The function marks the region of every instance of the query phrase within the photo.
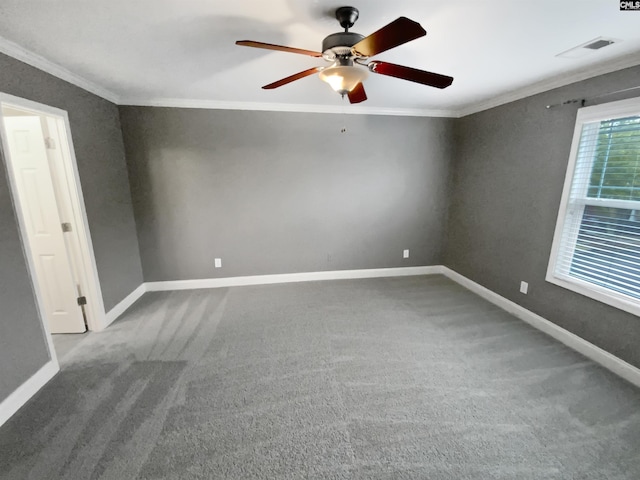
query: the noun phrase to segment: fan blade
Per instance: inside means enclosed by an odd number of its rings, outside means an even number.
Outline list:
[[[357,56],[364,57],[370,57],[398,46],[420,37],[426,35],[426,32],[419,23],[413,21],[405,17],[400,17],[367,37],[366,37],[352,47],[352,53]]]
[[[451,85],[453,81],[453,77],[443,75],[413,68],[380,61],[371,61],[368,65],[369,70],[375,73],[402,79],[442,89]]]
[[[308,50],[266,43],[247,40],[243,40],[239,41],[236,41],[236,45],[258,48],[281,51],[311,56],[314,57],[321,57],[323,53]]]
[[[269,84],[262,87],[264,89],[274,89],[300,79],[321,71],[324,67],[314,67],[307,70],[303,71]]]
[[[356,85],[356,87],[348,93],[348,97],[351,104],[360,103],[368,99],[363,85],[361,82]]]

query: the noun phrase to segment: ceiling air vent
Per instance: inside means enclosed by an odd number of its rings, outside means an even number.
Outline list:
[[[584,46],[584,48],[595,50],[605,47],[614,43],[615,43],[613,40],[609,39],[600,39],[595,41]]]
[[[588,55],[600,49],[618,42],[620,41],[612,38],[598,37],[578,46],[572,48],[556,55],[557,57],[570,58],[580,58]]]

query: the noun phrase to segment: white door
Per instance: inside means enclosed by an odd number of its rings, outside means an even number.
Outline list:
[[[46,320],[49,324],[51,333],[78,333],[86,331],[82,310],[77,301],[77,291],[73,279],[54,194],[42,130],[40,117],[35,116],[4,117],[9,150],[7,162],[16,187],[27,233],[29,245],[37,277],[36,281],[43,298]]]
[[[69,225],[72,231],[65,231],[63,235],[74,282],[79,295],[85,295],[81,286],[85,284],[82,280],[81,268],[78,264],[81,257],[77,228],[74,224],[73,218],[71,194],[65,168],[60,137],[57,131],[57,121],[50,117],[40,117],[44,136],[49,169],[58,213],[60,221]]]

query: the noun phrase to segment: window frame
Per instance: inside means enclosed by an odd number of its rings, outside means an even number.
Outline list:
[[[582,221],[582,213],[586,204],[581,202],[580,215],[570,215],[569,212],[571,192],[573,184],[578,152],[583,129],[585,125],[606,120],[640,115],[640,97],[624,100],[579,109],[577,113],[571,147],[553,239],[546,275],[546,281],[630,313],[640,317],[640,300],[609,289],[565,274],[556,273],[556,267],[561,244],[566,240],[562,238],[566,223],[572,221]],[[598,204],[598,198],[588,202],[594,205]],[[585,190],[589,186],[585,184],[577,187]],[[575,242],[568,248],[575,248]],[[623,208],[629,208],[626,203]]]

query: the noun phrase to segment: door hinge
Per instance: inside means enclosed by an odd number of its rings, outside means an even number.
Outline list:
[[[45,138],[45,147],[48,149],[56,149],[55,141],[53,138],[49,137]]]
[[[79,306],[83,306],[87,304],[87,300],[85,296],[79,296],[81,297],[77,297],[77,302]]]
[[[72,231],[72,227],[71,223],[65,222],[66,223],[62,223],[62,231],[65,232],[70,232]]]

